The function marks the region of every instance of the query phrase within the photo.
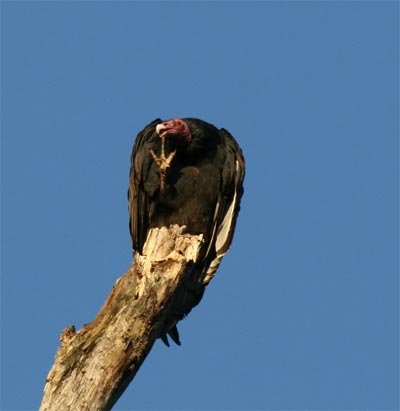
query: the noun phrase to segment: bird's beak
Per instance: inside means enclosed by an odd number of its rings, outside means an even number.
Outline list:
[[[166,129],[167,131],[167,127],[162,123],[156,126],[156,132],[161,138],[161,133],[165,131]]]

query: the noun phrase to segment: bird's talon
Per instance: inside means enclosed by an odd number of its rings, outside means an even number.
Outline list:
[[[149,148],[149,150],[160,171],[160,190],[163,192],[165,189],[165,181],[167,170],[170,166],[173,159],[176,153],[176,149],[167,156],[169,157],[165,157],[165,137],[161,136],[162,143],[161,146],[161,152],[159,157],[155,154],[152,148]]]

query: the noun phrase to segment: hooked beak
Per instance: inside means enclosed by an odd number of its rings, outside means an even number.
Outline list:
[[[161,134],[167,130],[167,127],[163,124],[165,123],[161,123],[156,126],[156,132],[161,138]]]

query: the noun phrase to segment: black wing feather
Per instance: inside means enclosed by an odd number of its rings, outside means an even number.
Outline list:
[[[131,157],[131,163],[129,184],[128,197],[128,202],[130,222],[129,224],[132,241],[132,245],[134,250],[141,253],[145,242],[149,227],[149,210],[148,199],[144,189],[144,182],[147,176],[151,166],[151,159],[147,152],[148,148],[148,143],[149,137],[153,135],[156,125],[163,121],[157,118],[148,125],[137,135]]]
[[[243,182],[245,174],[245,161],[240,148],[233,136],[226,129],[220,129],[219,132],[225,142],[226,157],[225,162],[222,168],[219,194],[216,213],[214,220],[213,234],[208,249],[204,266],[203,281],[203,286],[207,285],[214,275],[221,261],[223,256],[228,250],[232,241],[237,218],[240,208],[240,201],[243,194]]]

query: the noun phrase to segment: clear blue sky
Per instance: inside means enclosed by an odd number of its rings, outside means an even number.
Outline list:
[[[399,408],[398,260],[399,4],[393,1],[231,2],[2,2],[2,38],[2,105],[2,333],[1,342],[2,410],[35,410],[39,405],[46,376],[53,362],[61,330],[71,323],[79,327],[93,319],[117,278],[124,273],[131,261],[126,195],[131,147],[138,131],[155,118],[196,116],[230,130],[240,143],[247,159],[245,192],[234,244],[201,303],[180,326],[182,346],[168,349],[159,341],[114,410],[351,410],[386,410]]]

